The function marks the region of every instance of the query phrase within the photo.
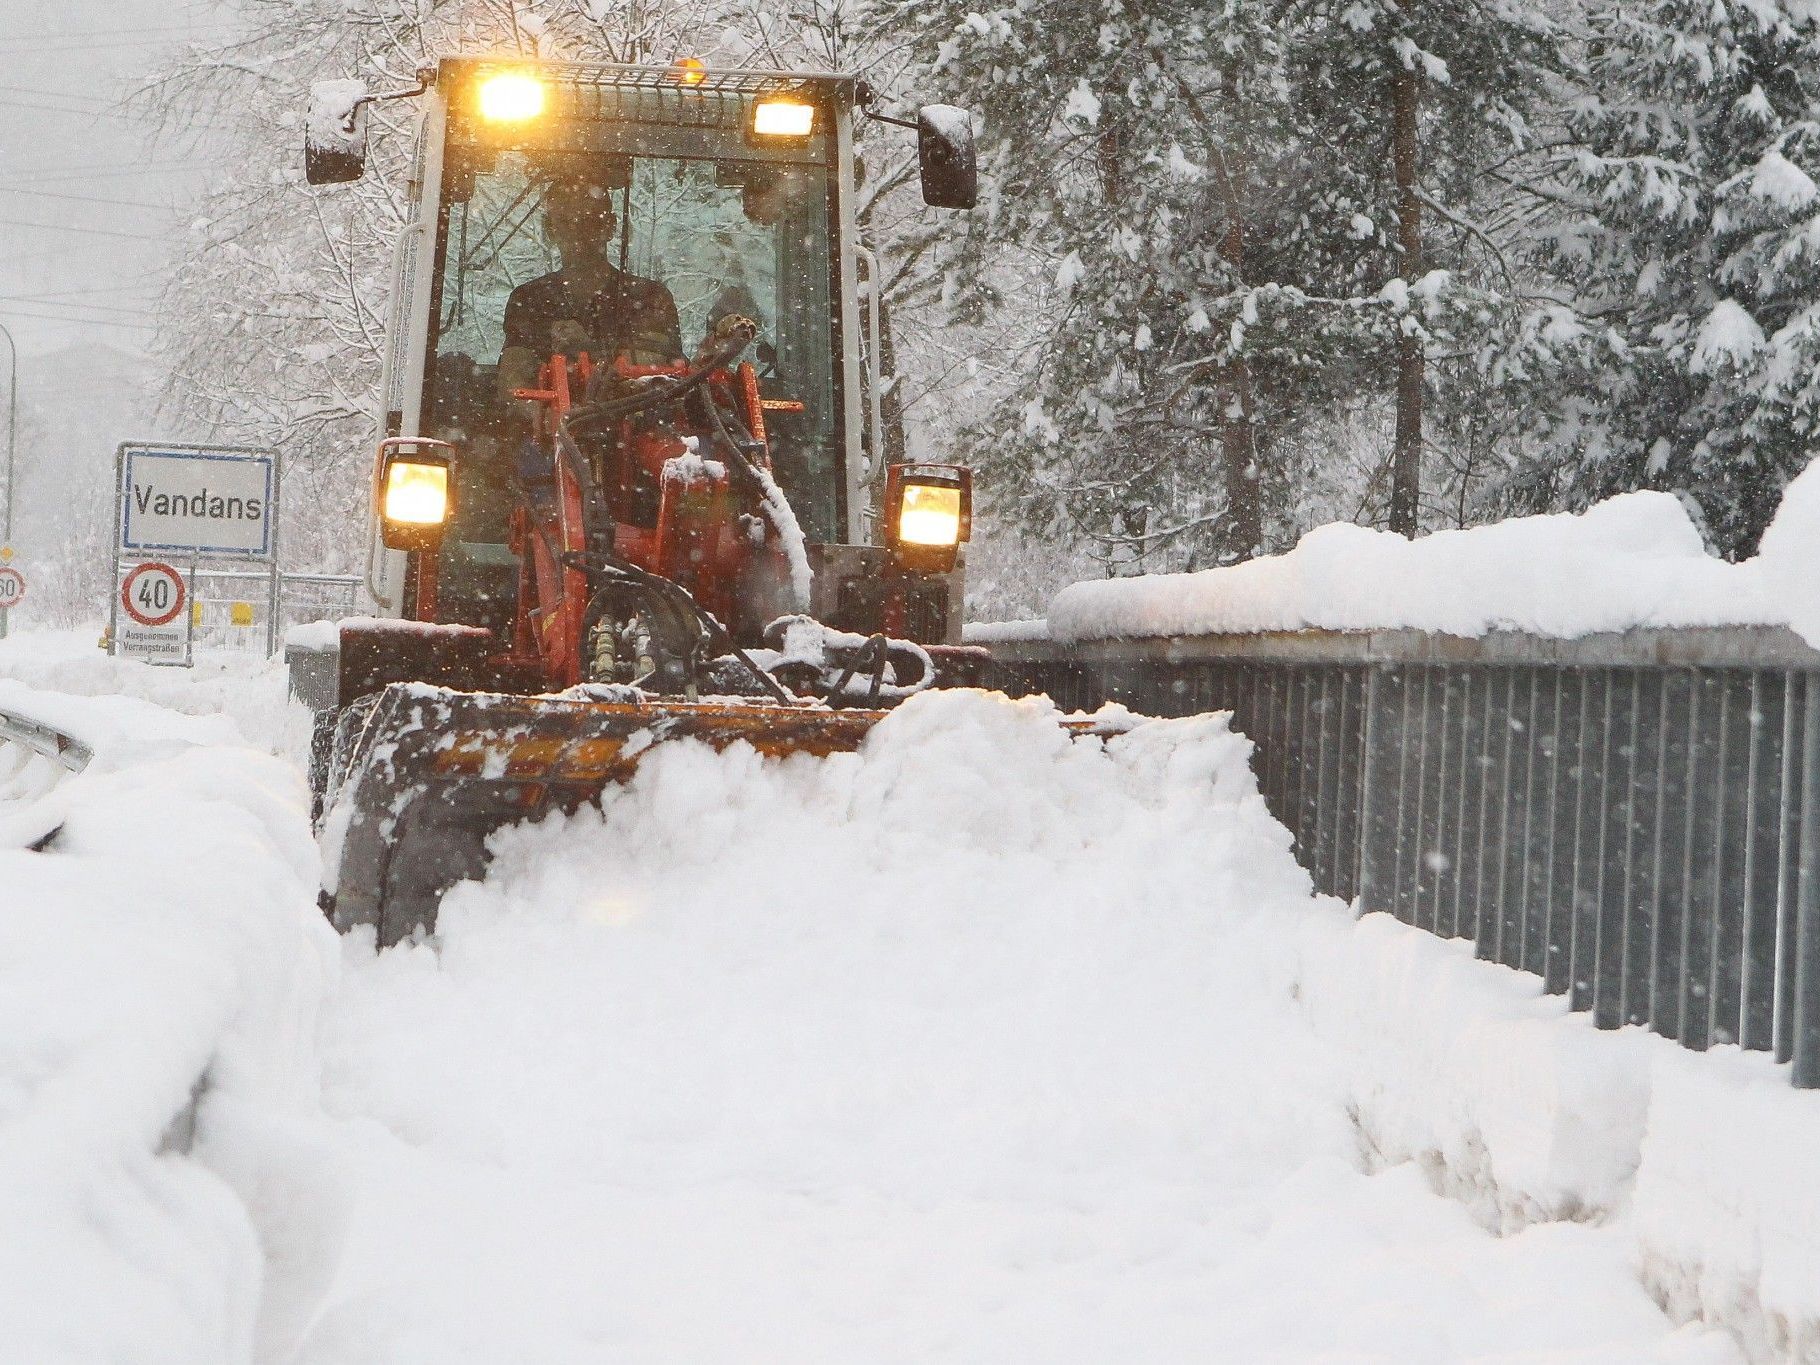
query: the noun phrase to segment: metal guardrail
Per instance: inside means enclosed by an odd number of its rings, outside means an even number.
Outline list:
[[[18,744],[55,762],[72,772],[80,772],[92,761],[93,752],[86,744],[43,723],[5,710],[0,710],[0,741]]]
[[[23,751],[24,763],[0,762],[0,844],[41,852],[48,848],[62,829],[62,812],[52,804],[35,800],[50,788],[33,774],[34,756],[70,774],[82,772],[92,760],[92,750],[81,741],[31,717],[0,709],[0,761],[10,748]],[[51,774],[50,784],[58,779]]]
[[[1090,709],[1108,700],[1161,716],[1231,709],[1235,727],[1253,740],[1259,786],[1319,889],[1443,936],[1472,939],[1478,956],[1532,972],[1603,1028],[1640,1024],[1696,1050],[1731,1042],[1791,1062],[1794,1085],[1820,1088],[1820,655],[1787,630],[1743,628],[1636,632],[1566,642],[1505,634],[1474,641],[1404,632],[1206,637],[1064,647],[1042,642],[994,644],[998,685],[1014,692],[1046,691],[1064,706]]]

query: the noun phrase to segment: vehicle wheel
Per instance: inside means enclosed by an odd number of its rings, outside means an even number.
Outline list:
[[[311,822],[313,830],[319,829],[324,811],[336,725],[342,708],[331,707],[314,713],[309,751],[308,777],[311,794]]]

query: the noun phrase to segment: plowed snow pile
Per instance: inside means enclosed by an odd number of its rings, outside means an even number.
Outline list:
[[[274,1263],[309,1177],[305,1147],[320,1122],[311,1036],[337,946],[314,908],[315,858],[307,828],[307,791],[289,766],[245,747],[234,725],[221,717],[189,717],[127,697],[54,695],[0,677],[0,708],[76,736],[95,752],[85,772],[71,776],[0,742],[0,1361],[10,1365],[179,1365],[250,1360],[262,1335],[258,1320],[284,1314],[295,1290],[274,1280]]]
[[[862,754],[780,763],[678,743],[658,750],[602,810],[502,834],[492,878],[449,894],[437,942],[375,955],[352,941],[325,1046],[325,1102],[350,1123],[351,1228],[332,1292],[300,1358],[320,1362],[1065,1360],[1720,1361],[1733,1359],[1723,1336],[1671,1328],[1642,1292],[1614,1230],[1559,1224],[1494,1239],[1408,1165],[1367,1175],[1340,1078],[1297,1007],[1299,944],[1350,924],[1342,907],[1316,902],[1247,771],[1247,744],[1218,717],[1147,723],[1110,742],[1067,739],[1047,704],[957,693],[916,699],[879,727]]]

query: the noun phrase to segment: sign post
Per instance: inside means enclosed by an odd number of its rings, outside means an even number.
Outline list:
[[[183,646],[180,660],[170,658],[170,633],[178,628],[176,619],[151,624],[135,616],[121,574],[127,561],[155,561],[138,564],[139,584],[156,584],[158,576],[143,577],[150,569],[170,572],[187,602],[194,599],[194,572],[202,560],[264,565],[268,592],[266,628],[267,654],[276,650],[279,628],[278,506],[279,462],[275,452],[249,447],[127,442],[117,449],[118,500],[113,580],[122,587],[114,602],[110,634],[117,652],[129,652],[124,643],[129,631],[144,642],[148,630],[165,631],[158,658],[166,662],[189,662],[193,613],[182,613]],[[188,561],[192,583],[188,587],[160,554]],[[123,611],[131,625],[120,625]]]

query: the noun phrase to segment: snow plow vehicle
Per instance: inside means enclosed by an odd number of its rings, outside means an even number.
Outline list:
[[[311,768],[324,847],[324,909],[341,931],[372,925],[381,947],[433,928],[442,892],[485,869],[487,837],[503,825],[581,806],[630,773],[654,744],[680,737],[778,755],[852,750],[889,706],[926,687],[976,683],[984,655],[959,645],[962,557],[971,517],[971,471],[951,464],[884,464],[878,334],[877,266],[856,235],[853,124],[861,115],[916,129],[924,200],[934,207],[971,208],[977,189],[971,126],[964,111],[928,105],[912,121],[875,112],[864,82],[838,74],[710,70],[692,60],[657,68],[459,57],[424,68],[414,89],[372,96],[355,81],[316,86],[306,129],[306,177],[316,186],[355,180],[365,171],[367,116],[381,100],[419,102],[406,220],[393,263],[367,581],[379,613],[288,641],[293,691],[317,713]]]

